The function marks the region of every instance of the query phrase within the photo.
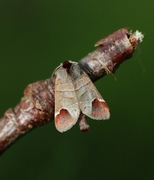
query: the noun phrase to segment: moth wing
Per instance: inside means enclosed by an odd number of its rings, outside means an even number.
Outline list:
[[[68,130],[77,122],[80,112],[78,101],[77,99],[75,90],[71,78],[67,72],[63,67],[60,67],[55,73],[56,77],[55,84],[55,123],[56,129],[60,132],[64,132]]]
[[[75,87],[79,103],[80,108],[82,112],[83,113],[93,119],[99,120],[104,119],[102,120],[109,119],[110,115],[109,109],[108,106],[105,101],[100,94],[96,88],[93,83],[85,72],[83,71],[81,75],[81,76],[78,77],[75,82]]]

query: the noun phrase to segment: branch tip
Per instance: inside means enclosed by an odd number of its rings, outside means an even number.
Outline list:
[[[139,43],[143,41],[144,36],[141,31],[140,33],[137,29],[133,34],[136,39]]]

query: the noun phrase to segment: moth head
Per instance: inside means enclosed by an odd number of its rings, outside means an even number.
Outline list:
[[[70,69],[72,65],[71,61],[65,61],[62,63],[62,67],[68,70]]]
[[[78,63],[77,62],[69,61],[65,61],[64,63],[63,61],[62,67],[66,69],[67,69],[67,73],[71,76],[72,80],[74,80],[81,76],[82,71]]]

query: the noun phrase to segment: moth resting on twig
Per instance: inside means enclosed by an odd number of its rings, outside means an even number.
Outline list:
[[[64,63],[59,66],[56,70],[52,77],[48,79],[35,82],[30,84],[26,87],[24,91],[24,95],[20,102],[13,108],[9,108],[0,119],[0,155],[15,141],[24,134],[33,130],[37,127],[48,123],[52,120],[54,115],[55,101],[54,96],[55,98],[54,88],[55,90],[55,79],[56,83],[60,81],[62,83],[57,85],[56,92],[60,86],[59,98],[57,94],[56,100],[56,120],[61,123],[56,122],[57,126],[62,132],[66,131],[72,127],[76,122],[79,117],[79,125],[81,130],[84,131],[88,130],[89,127],[85,119],[85,114],[78,112],[82,112],[80,105],[80,100],[84,101],[82,97],[86,97],[88,98],[91,91],[91,87],[95,86],[91,83],[91,79],[94,82],[109,73],[115,73],[122,63],[126,60],[132,57],[133,53],[139,44],[139,43],[143,41],[144,35],[140,32],[138,30],[134,32],[130,31],[129,32],[126,28],[122,28],[107,37],[102,39],[95,44],[99,47],[92,52],[89,52],[86,56],[79,60],[79,64],[71,62]],[[94,114],[94,112],[100,112],[98,106],[98,105],[102,104],[103,117],[109,118],[109,111],[107,106],[105,102],[96,97],[93,99],[90,95],[91,99],[86,101],[90,103],[88,107],[90,109],[89,114]],[[77,107],[77,115],[72,117],[72,109],[69,108],[72,107],[71,99],[73,100],[75,97],[77,104],[73,105]],[[66,89],[72,90],[68,87],[71,87],[75,93],[70,93],[76,95],[70,98],[67,98],[68,93],[70,95],[68,91],[65,92],[64,84],[66,84]],[[75,91],[75,85],[77,82],[81,82],[78,91]],[[81,98],[77,98],[77,92],[78,93],[84,90],[83,95],[78,95]],[[88,95],[85,96],[86,92],[87,88]],[[72,70],[74,65],[76,70]],[[86,74],[81,70],[82,68],[86,73]],[[82,85],[86,83],[86,87]],[[85,77],[83,81],[82,77]],[[81,69],[77,66],[79,65]],[[65,76],[67,80],[64,79]],[[71,84],[67,81],[69,80]],[[60,105],[57,103],[60,102]]]
[[[53,74],[54,77],[55,75],[55,125],[58,131],[60,132],[64,132],[68,130],[79,120],[80,129],[83,131],[87,131],[89,127],[89,126],[86,122],[85,118],[84,114],[85,115],[93,119],[99,120],[104,119],[102,120],[109,119],[110,116],[109,109],[106,103],[86,73],[82,70],[77,62],[67,61],[66,61],[59,66],[58,66]]]

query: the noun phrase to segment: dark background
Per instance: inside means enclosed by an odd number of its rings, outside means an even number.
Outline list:
[[[34,130],[18,141],[0,157],[0,179],[10,180],[14,179],[31,180],[47,180],[51,179],[58,180],[79,180],[88,179],[92,180],[97,179],[111,180],[116,179],[137,179],[150,180],[154,179],[154,109],[153,78],[154,58],[153,54],[154,50],[154,1],[130,0],[129,1],[123,0],[110,1],[104,0],[42,0],[0,0],[0,7],[0,100],[1,104],[0,113],[0,117],[10,107],[14,107],[19,101],[23,94],[24,88],[30,83],[43,79],[49,78],[55,67],[65,60],[72,60],[77,61],[89,53],[94,50],[94,43],[98,40],[123,27],[128,27],[134,30],[138,30],[144,33],[145,37],[143,43],[141,43],[131,59],[122,64],[115,74],[117,81],[111,75],[99,80],[95,84],[110,107],[111,117],[109,121],[95,121],[88,119],[91,128],[89,132],[85,133],[80,132],[78,125],[74,126],[70,131],[62,134],[55,129],[53,122]]]

